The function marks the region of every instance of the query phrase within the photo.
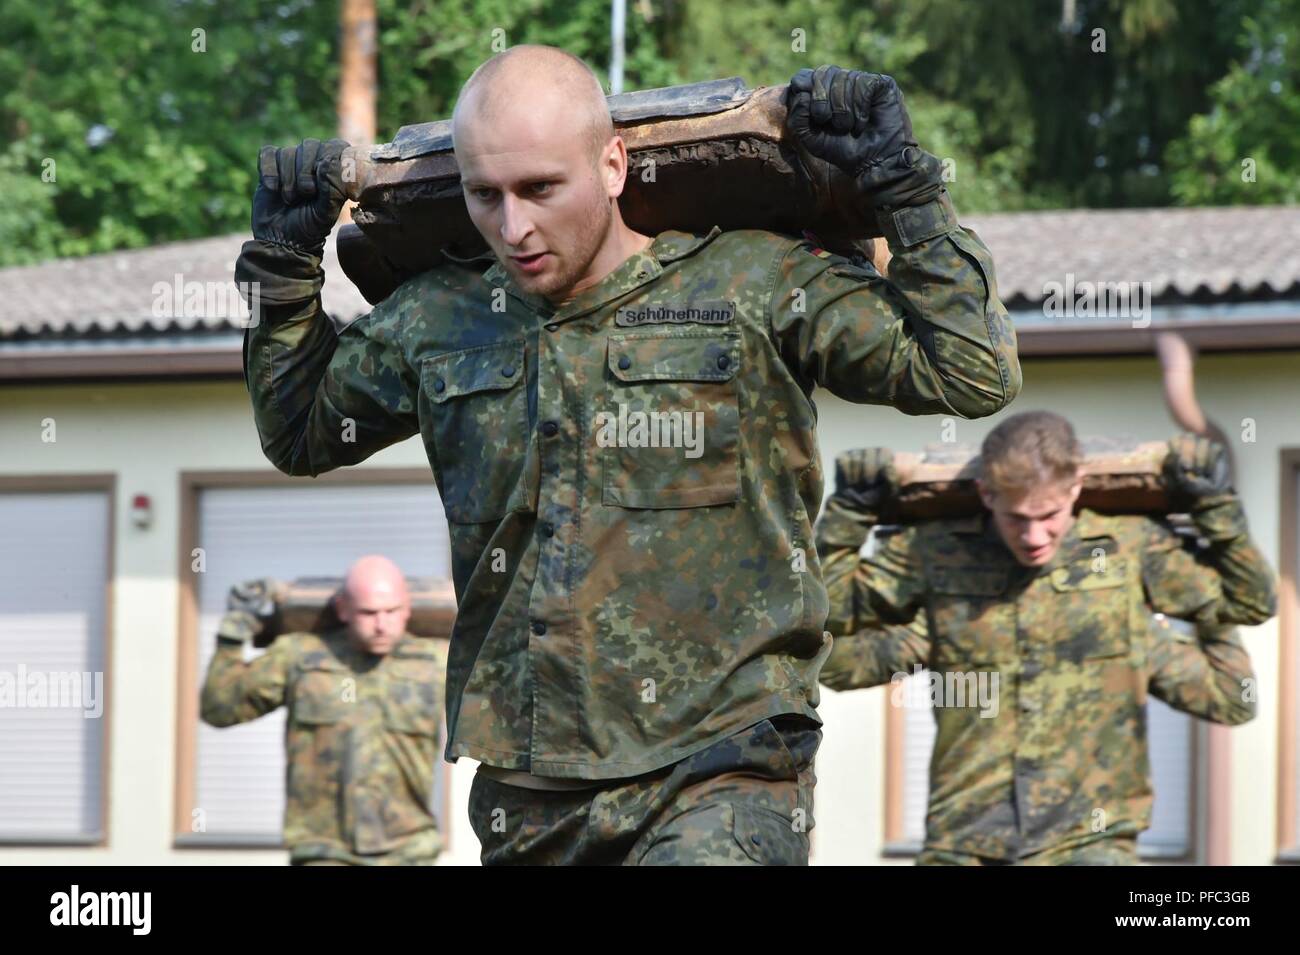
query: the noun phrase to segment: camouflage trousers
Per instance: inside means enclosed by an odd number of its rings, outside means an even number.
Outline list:
[[[397,848],[385,853],[365,855],[356,854],[334,842],[300,844],[290,847],[290,865],[406,866],[426,866],[435,865],[442,850],[443,839],[438,830],[430,828],[411,834]]]
[[[374,859],[363,860],[359,856],[350,862],[339,858],[290,859],[290,866],[316,866],[320,865],[337,866],[375,866],[380,865],[419,866],[432,866],[437,864],[436,857],[406,858],[381,857]]]
[[[660,771],[589,789],[570,791],[542,791],[510,786],[476,773],[469,799],[469,818],[482,846],[482,864],[647,865],[807,865],[814,784],[813,760],[822,735],[819,726],[802,716],[782,716],[760,722]]]
[[[916,865],[945,865],[978,866],[982,865],[1069,866],[1137,865],[1136,836],[1129,835],[1101,839],[1085,844],[1050,848],[1013,860],[988,858],[970,854],[936,849],[924,849],[916,859]]]

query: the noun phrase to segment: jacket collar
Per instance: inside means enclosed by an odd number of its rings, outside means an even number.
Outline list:
[[[595,285],[585,290],[569,302],[558,308],[542,296],[522,291],[498,260],[484,274],[484,280],[490,284],[504,289],[508,295],[520,301],[550,322],[561,322],[590,313],[654,280],[663,272],[666,265],[691,255],[718,236],[722,230],[716,224],[707,234],[698,235],[672,230],[660,233],[647,248],[633,254]]]
[[[1075,560],[1090,557],[1096,540],[1111,537],[1111,531],[1106,525],[1106,518],[1089,509],[1085,508],[1077,512],[1075,520],[1047,568],[1052,569],[1063,566]]]
[[[1077,513],[1073,523],[1050,562],[1042,568],[1043,572],[1062,565],[1079,558],[1081,552],[1085,557],[1091,553],[1092,540],[1111,537],[1112,533],[1105,516],[1084,507]],[[952,532],[963,535],[977,536],[994,545],[1014,563],[1014,558],[1000,536],[989,512],[982,508],[980,513],[952,520],[949,526]]]

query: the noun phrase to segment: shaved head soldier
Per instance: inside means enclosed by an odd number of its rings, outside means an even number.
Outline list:
[[[817,675],[828,651],[825,593],[811,539],[823,485],[811,394],[818,385],[851,402],[889,404],[911,414],[989,415],[1008,404],[1021,387],[1013,327],[998,300],[989,250],[958,223],[935,157],[918,148],[897,86],[889,77],[828,66],[798,72],[786,93],[788,135],[854,177],[860,201],[872,209],[893,253],[890,276],[796,238],[755,230],[637,234],[618,211],[629,162],[594,76],[580,60],[554,48],[518,46],[486,61],[464,85],[452,122],[468,215],[492,250],[478,262],[446,258],[337,334],[319,306],[322,247],[342,201],[338,142],[262,151],[252,230],[235,271],[242,281],[259,281],[263,313],[245,339],[246,377],[265,454],[285,473],[305,476],[356,463],[395,441],[421,434],[450,527],[458,611],[449,662],[448,756],[479,760],[469,811],[487,863],[807,863],[815,752],[820,740]]]
[[[335,606],[338,617],[346,626],[353,647],[376,656],[387,655],[405,632],[411,611],[408,587],[404,576],[392,561],[382,556],[372,555],[360,559],[349,568]]]
[[[616,201],[622,190],[628,163],[624,141],[615,135],[607,104],[598,79],[580,59],[553,47],[517,47],[481,65],[465,84],[452,118],[455,153],[470,217],[501,263],[506,264],[520,287],[539,295],[568,299],[591,286],[634,253],[644,250],[653,240],[626,227]]]
[[[889,683],[925,666],[947,686],[991,686],[995,699],[961,691],[937,704],[923,864],[1123,864],[1136,862],[1136,836],[1149,825],[1152,801],[1144,705],[1149,693],[1180,710],[1214,722],[1237,724],[1254,716],[1250,661],[1232,624],[1260,624],[1276,612],[1275,584],[1267,562],[1249,538],[1241,502],[1229,485],[1224,448],[1200,437],[1173,440],[1165,462],[1166,485],[1175,508],[1189,512],[1204,543],[1185,543],[1164,521],[1141,515],[1107,515],[1076,506],[1082,487],[1082,453],[1069,421],[1048,411],[1011,415],[983,441],[978,486],[984,514],[922,522],[890,535],[870,557],[858,553],[897,483],[888,449],[859,449],[838,458],[836,491],[817,527],[836,643],[820,679],[839,690]],[[1185,631],[1170,625],[1169,617],[1191,622]]]
[[[201,719],[222,728],[254,719],[280,706],[287,706],[285,839],[292,864],[433,864],[442,847],[431,805],[446,660],[439,643],[406,634],[411,607],[406,580],[395,564],[383,556],[366,556],[351,566],[334,607],[343,627],[322,633],[295,633],[278,636],[264,654],[245,662],[244,645],[261,631],[271,585],[257,581],[236,588],[217,632],[218,648],[210,664],[201,698]]]

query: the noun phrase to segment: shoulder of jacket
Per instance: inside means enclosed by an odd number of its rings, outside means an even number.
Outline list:
[[[1137,513],[1102,513],[1084,507],[1077,516],[1078,526],[1077,536],[1083,539],[1103,537],[1112,537],[1123,546],[1140,546],[1142,542],[1154,539],[1172,538],[1176,536],[1170,527],[1156,515]]]
[[[950,569],[957,566],[968,568],[1002,566],[1011,557],[994,529],[989,526],[987,512],[981,511],[975,514],[922,521],[914,525],[915,541],[913,548],[920,555],[923,568],[928,575],[940,566]]]
[[[459,296],[484,286],[483,272],[458,263],[444,260],[430,268],[408,278],[399,285],[385,298],[374,306],[367,315],[373,320],[399,315],[412,306],[426,302],[432,296],[436,297],[450,293]]]
[[[883,526],[880,531],[880,543],[877,548],[882,546],[914,552],[923,555],[940,551],[945,553],[967,548],[981,531],[981,518],[977,515],[969,518],[927,519],[904,524]]]
[[[798,236],[780,233],[766,233],[775,240],[774,246],[779,252],[782,259],[804,260],[811,265],[821,265],[837,274],[855,278],[880,278],[879,274],[866,253],[856,248],[839,251],[825,247],[818,238],[810,234]]]
[[[321,635],[306,631],[292,631],[281,634],[274,639],[272,646],[282,649],[282,652],[300,654],[321,645]]]
[[[413,334],[446,320],[454,307],[477,295],[487,300],[491,294],[482,273],[452,262],[443,262],[406,280],[370,311],[357,317],[340,329],[340,333],[352,329],[377,342],[404,348]]]
[[[403,283],[394,294],[406,290],[411,294],[420,297],[446,290],[459,294],[491,284],[485,275],[494,268],[500,268],[495,256],[485,254],[474,259],[459,261],[445,258],[437,264]]]
[[[918,531],[929,536],[940,536],[982,534],[984,530],[986,516],[984,512],[979,512],[974,514],[956,517],[938,519],[922,522],[917,524]]]
[[[298,632],[283,634],[275,640],[278,645],[281,641],[287,641],[286,650],[292,662],[300,669],[347,669],[341,658],[346,646],[346,632],[341,630],[335,630],[322,633],[306,632]]]
[[[656,256],[664,263],[701,257],[713,260],[720,256],[734,255],[743,259],[752,266],[754,258],[766,255],[783,256],[802,242],[798,237],[757,229],[722,230],[715,226],[709,233],[700,235],[676,232],[661,233],[655,240]]]
[[[439,640],[432,638],[415,636],[408,633],[394,646],[392,653],[395,659],[419,660],[440,663],[445,657],[440,652]]]

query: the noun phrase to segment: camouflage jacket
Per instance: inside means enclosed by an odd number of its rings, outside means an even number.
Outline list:
[[[279,636],[263,654],[245,663],[240,642],[222,638],[211,662],[201,696],[201,718],[210,725],[223,727],[254,719],[282,705],[287,706],[285,839],[294,861],[327,857],[361,864],[430,861],[442,848],[431,806],[445,661],[442,641],[404,636],[387,656],[375,657],[352,648],[343,629],[318,635],[301,633]]]
[[[997,295],[989,252],[973,234],[958,227],[948,198],[909,211],[886,281],[866,262],[830,255],[801,240],[761,231],[666,232],[562,307],[519,289],[497,262],[486,270],[452,260],[409,281],[337,336],[315,300],[274,306],[246,336],[246,377],[265,454],[286,474],[311,475],[358,462],[395,441],[420,433],[450,525],[453,577],[459,604],[448,670],[448,759],[467,755],[490,765],[550,777],[605,779],[635,776],[678,761],[751,724],[786,712],[816,717],[818,671],[827,651],[825,594],[811,542],[823,484],[811,394],[817,384],[853,402],[892,404],[909,413],[993,414],[1021,387],[1014,331]]]
[[[1196,554],[1163,522],[1137,515],[1109,516],[1083,509],[1048,566],[1024,569],[1004,546],[988,515],[920,523],[889,536],[872,557],[858,557],[871,519],[853,515],[849,504],[835,497],[818,528],[836,645],[820,678],[835,690],[877,685],[924,666],[956,692],[933,709],[938,729],[931,764],[925,846],[1005,859],[1147,828],[1152,800],[1146,739],[1145,703],[1148,693],[1187,713],[1224,723],[1244,723],[1255,711],[1249,658],[1230,624],[1263,622],[1276,611],[1273,573],[1249,539],[1239,502],[1231,497],[1208,503],[1195,517],[1208,545]],[[1199,640],[1152,618],[1153,612],[1197,623]],[[993,707],[970,698],[982,677],[991,688],[997,680]]]

